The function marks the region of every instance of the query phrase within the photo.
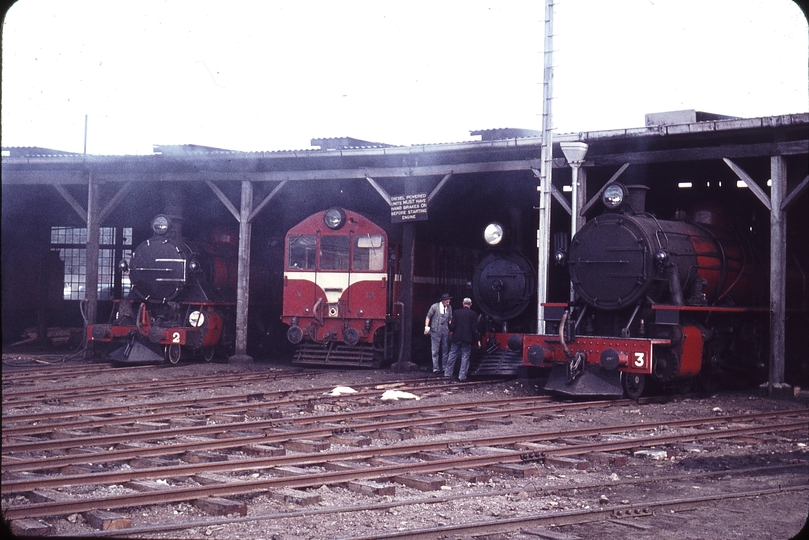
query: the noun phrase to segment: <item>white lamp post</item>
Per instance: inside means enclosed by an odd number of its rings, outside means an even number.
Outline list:
[[[572,169],[571,233],[571,237],[577,233],[580,228],[581,209],[583,208],[586,195],[581,187],[580,173],[580,168],[585,158],[588,148],[588,144],[581,142],[573,142],[569,143],[560,143],[560,147]]]

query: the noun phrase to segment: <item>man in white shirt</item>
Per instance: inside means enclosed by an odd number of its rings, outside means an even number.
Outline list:
[[[426,317],[424,335],[431,335],[431,346],[433,370],[434,375],[442,373],[442,367],[447,365],[449,350],[449,324],[452,318],[452,311],[449,305],[452,297],[445,292],[441,297],[439,301],[431,306]]]

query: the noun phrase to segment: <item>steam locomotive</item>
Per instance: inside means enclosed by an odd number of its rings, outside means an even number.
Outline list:
[[[152,220],[153,236],[140,244],[134,251],[129,262],[123,260],[118,264],[121,271],[128,272],[132,286],[126,297],[115,304],[109,323],[87,325],[87,341],[108,343],[107,358],[115,362],[142,363],[176,363],[183,357],[201,356],[206,361],[211,361],[217,352],[225,355],[235,344],[235,299],[236,295],[238,239],[236,235],[224,230],[215,230],[209,243],[196,243],[182,238],[181,219],[162,214]]]
[[[400,245],[390,241],[386,230],[360,213],[334,206],[307,217],[288,231],[285,240],[282,322],[288,325],[287,338],[294,348],[292,363],[303,364],[375,367],[397,360],[401,354],[402,304],[401,300]],[[415,321],[424,317],[441,292],[448,292],[455,296],[468,295],[476,256],[471,250],[418,243],[415,249],[412,315]],[[422,323],[414,322],[413,328],[422,329]]]
[[[735,227],[720,211],[704,206],[666,221],[645,212],[645,186],[626,186],[616,182],[603,189],[602,199],[606,212],[588,221],[570,241],[558,241],[553,254],[557,263],[567,265],[574,301],[544,304],[546,333],[502,334],[498,337],[512,350],[522,353],[525,368],[551,368],[545,391],[564,395],[639,398],[649,384],[683,391],[697,380],[706,391],[716,389],[722,377],[730,373],[758,381],[765,380],[767,345],[767,274],[751,243],[749,227]]]

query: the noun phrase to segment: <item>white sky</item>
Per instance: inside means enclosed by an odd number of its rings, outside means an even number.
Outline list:
[[[83,151],[85,114],[89,116],[87,151],[92,154],[151,154],[153,144],[197,144],[237,150],[308,149],[312,138],[349,136],[370,141],[404,145],[471,140],[470,130],[506,127],[541,129],[544,20],[544,0],[341,0],[210,1],[206,0],[21,0],[5,14],[2,44],[2,146],[40,146],[75,152]],[[640,127],[646,113],[685,109],[747,117],[809,112],[809,31],[802,11],[790,0],[557,0],[554,23],[554,80],[553,123],[557,133]]]

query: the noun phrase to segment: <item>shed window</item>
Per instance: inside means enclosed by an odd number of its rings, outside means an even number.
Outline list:
[[[131,287],[128,275],[122,275],[117,269],[116,262],[121,259],[130,260],[132,251],[132,227],[119,228],[109,227],[101,227],[99,238],[98,291],[98,300],[110,300],[116,297],[126,295]],[[86,276],[86,255],[87,229],[75,227],[51,227],[51,250],[59,253],[59,257],[65,264],[63,296],[64,300],[83,300],[85,296]],[[117,283],[120,283],[120,293],[115,293]]]

